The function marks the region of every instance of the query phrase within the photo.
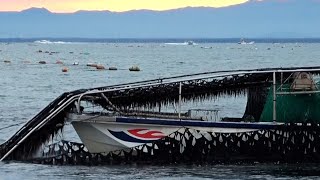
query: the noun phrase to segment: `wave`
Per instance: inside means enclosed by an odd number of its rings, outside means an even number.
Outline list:
[[[183,43],[164,43],[167,45],[187,45],[189,44],[185,42]]]
[[[34,43],[47,44],[72,44],[72,42],[57,41],[42,40],[36,40],[38,41],[34,41]]]
[[[184,45],[182,46],[187,45],[197,45],[199,44],[192,42],[194,41],[187,41],[189,42],[177,43],[165,43],[163,44],[170,45]]]

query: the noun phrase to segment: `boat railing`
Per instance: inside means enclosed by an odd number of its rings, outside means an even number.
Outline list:
[[[136,83],[138,84],[132,83],[131,85],[127,84],[123,86],[117,86],[109,88],[103,89],[98,89],[90,90],[80,95],[78,99],[78,103],[77,108],[80,113],[80,105],[81,99],[85,96],[99,94],[99,93],[104,97],[103,93],[106,93],[116,91],[124,91],[133,89],[138,88],[148,88],[175,83],[176,84],[180,83],[179,90],[179,106],[180,108],[181,94],[181,90],[183,93],[183,85],[195,81],[207,79],[215,79],[220,78],[222,79],[228,77],[238,76],[242,76],[256,74],[268,74],[271,76],[273,73],[273,80],[268,80],[273,83],[273,89],[274,103],[276,103],[276,95],[287,94],[299,94],[306,93],[300,91],[290,92],[277,92],[276,88],[277,88],[276,74],[281,73],[281,85],[282,83],[282,77],[283,73],[290,73],[292,74],[296,72],[309,72],[320,73],[320,67],[299,67],[297,68],[272,68],[266,69],[244,70],[220,71],[208,73],[204,73],[182,76],[178,76],[170,78],[166,78],[166,81],[160,80],[162,81],[143,81],[143,83]],[[309,91],[307,93],[317,93],[320,91]],[[274,119],[275,121],[275,114]],[[275,110],[275,104],[274,107]]]
[[[276,68],[256,69],[252,70],[244,69],[240,70],[218,71],[202,73],[193,74],[189,75],[176,76],[168,78],[162,78],[145,81],[141,81],[133,83],[127,83],[118,85],[101,87],[90,89],[85,93],[84,92],[85,95],[92,94],[102,93],[112,91],[122,90],[150,86],[166,84],[183,82],[190,81],[202,80],[204,79],[219,78],[230,77],[239,75],[254,74],[264,74],[269,73],[271,74],[275,72],[277,73],[294,72],[320,72],[320,66],[318,67],[309,67],[287,68]]]
[[[220,109],[189,109],[188,112],[189,117],[196,119],[194,118],[200,119],[204,121],[212,121],[216,122],[220,121],[220,117],[219,115]]]
[[[263,73],[272,73],[276,71],[277,72],[299,72],[304,71],[309,72],[316,71],[320,71],[320,66],[315,66],[311,67],[302,67],[280,68],[270,68],[248,69],[239,69],[229,70],[213,71],[201,73],[196,73],[184,75],[175,76],[164,78],[160,78],[148,80],[134,82],[130,83],[126,83],[114,85],[99,87],[88,89],[88,91],[92,91],[97,90],[101,91],[111,89],[116,89],[126,87],[133,87],[137,86],[148,85],[157,83],[161,84],[169,82],[168,83],[185,81],[195,79],[193,80],[202,79],[216,77],[220,74],[221,77],[231,75],[242,74]]]
[[[138,112],[133,112],[131,113],[127,113],[126,116],[135,117],[146,117],[151,118],[149,117],[157,118],[170,119],[174,119],[191,120],[203,120],[200,118],[193,118],[188,115],[188,112],[180,114],[180,118],[178,113],[160,113],[148,112],[150,113],[144,112],[146,113]]]

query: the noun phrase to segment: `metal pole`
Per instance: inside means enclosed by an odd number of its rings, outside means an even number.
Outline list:
[[[280,89],[282,92],[282,87],[283,83],[282,85],[283,81],[283,72],[281,72],[281,78],[280,85],[281,89]]]
[[[273,121],[275,124],[276,120],[276,72],[273,72]]]
[[[182,88],[182,84],[180,81],[179,86],[179,105],[178,109],[179,107],[178,112],[178,116],[180,120],[181,114],[181,98]]]

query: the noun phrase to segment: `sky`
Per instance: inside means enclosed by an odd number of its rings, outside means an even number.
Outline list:
[[[0,0],[0,11],[21,11],[33,7],[41,8],[45,8],[52,12],[61,13],[70,13],[75,12],[81,10],[107,10],[116,12],[120,12],[132,10],[146,9],[151,10],[157,10],[157,11],[173,9],[187,7],[215,7],[217,8],[240,4],[250,1],[248,0]]]

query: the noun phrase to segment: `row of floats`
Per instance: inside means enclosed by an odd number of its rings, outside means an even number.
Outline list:
[[[96,68],[98,70],[118,70],[118,68],[114,66],[109,66],[111,67],[107,68],[103,65],[98,63],[87,63],[86,66]],[[140,71],[140,67],[136,65],[134,65],[129,68],[129,71]],[[62,72],[68,72],[69,70],[69,68],[64,66],[62,69]],[[55,64],[59,64],[63,65],[64,64],[61,60],[57,60]],[[45,61],[39,61],[38,64],[47,64],[47,62]],[[9,64],[12,62],[8,60],[4,60],[3,62],[7,64]],[[75,62],[71,65],[79,65],[79,62]],[[23,61],[23,63],[32,63],[29,61]]]

